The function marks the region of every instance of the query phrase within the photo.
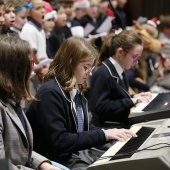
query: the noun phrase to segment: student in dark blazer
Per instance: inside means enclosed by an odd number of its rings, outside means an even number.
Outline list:
[[[128,31],[126,30],[117,35],[111,34],[110,35],[104,44],[107,54],[102,52],[100,58],[100,65],[92,77],[91,84],[91,105],[91,110],[93,115],[92,122],[97,126],[105,127],[108,126],[129,128],[130,125],[128,119],[129,114],[132,107],[137,103],[144,101],[148,101],[151,97],[151,93],[149,92],[137,94],[133,96],[130,96],[128,90],[129,87],[127,78],[124,74],[124,70],[126,70],[132,67],[137,63],[140,56],[143,50],[143,45],[142,41],[138,35],[133,31]],[[110,124],[105,122],[113,122]]]
[[[33,151],[33,136],[31,128],[29,123],[20,105],[22,100],[26,100],[27,99],[32,100],[36,100],[31,95],[28,90],[28,83],[29,79],[32,69],[32,63],[31,48],[28,42],[22,40],[17,36],[13,36],[1,35],[0,38],[0,100],[0,159],[10,159],[14,170],[31,170],[35,169],[44,170],[57,170],[61,169],[52,165],[48,159]]]
[[[94,161],[87,149],[100,145],[105,144],[108,140],[113,139],[121,141],[127,140],[127,135],[134,136],[136,135],[127,129],[110,129],[106,130],[98,128],[89,123],[87,101],[82,93],[86,90],[86,80],[92,73],[94,63],[98,55],[97,50],[89,43],[82,38],[74,37],[74,36],[67,39],[60,47],[53,61],[50,65],[49,71],[45,78],[45,83],[40,88],[36,95],[39,100],[32,102],[27,112],[27,116],[33,129],[34,139],[34,148],[35,150],[51,159],[68,166],[72,169],[79,167],[86,167]]]

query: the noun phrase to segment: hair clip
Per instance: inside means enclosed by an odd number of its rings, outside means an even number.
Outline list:
[[[15,12],[15,13],[20,11],[24,9],[33,9],[34,7],[32,3],[26,3],[26,5],[16,9]]]

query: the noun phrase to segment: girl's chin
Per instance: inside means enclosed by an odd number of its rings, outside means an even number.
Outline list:
[[[80,85],[85,83],[85,79],[84,81],[78,82],[79,86]]]

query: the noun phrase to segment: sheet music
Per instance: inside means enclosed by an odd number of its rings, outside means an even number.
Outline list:
[[[131,114],[136,113],[144,112],[142,111],[155,97],[159,94],[157,93],[152,93],[152,98],[149,102],[145,102],[139,103],[136,107],[131,110]]]
[[[107,32],[103,32],[98,34],[93,35],[89,34],[88,36],[90,39],[95,38],[97,38],[102,37],[107,35]]]
[[[112,23],[111,22],[113,18],[114,17],[108,16],[103,22],[100,26],[96,31],[97,33],[108,32],[109,32],[112,27]]]
[[[76,27],[71,27],[71,32],[73,36],[84,37],[84,28],[81,26],[74,26]]]
[[[40,63],[34,66],[33,70],[39,69],[40,68],[52,62],[54,60],[52,59],[46,58],[48,59],[45,59],[41,61],[40,62]]]
[[[89,33],[90,34],[95,28],[92,24],[89,23],[85,26],[84,31],[84,36],[87,37]]]

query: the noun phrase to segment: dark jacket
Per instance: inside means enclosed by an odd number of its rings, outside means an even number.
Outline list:
[[[91,84],[91,110],[93,114],[93,123],[98,126],[103,126],[104,122],[107,121],[111,121],[115,122],[119,124],[118,127],[128,127],[129,123],[128,122],[128,117],[130,112],[130,108],[134,106],[134,104],[130,98],[132,98],[131,97],[128,92],[128,85],[126,86],[125,84],[120,78],[114,66],[110,61],[109,59],[106,59],[98,69],[97,69],[92,77]]]
[[[77,118],[73,108],[73,103],[71,102],[69,93],[64,93],[63,91],[55,79],[52,79],[43,84],[40,88],[36,96],[40,101],[33,102],[30,106],[27,112],[28,121],[29,120],[33,130],[34,138],[34,149],[40,153],[45,156],[45,155],[50,159],[61,163],[67,165],[67,161],[71,158],[72,153],[89,148],[97,145],[104,144],[106,141],[105,136],[102,130],[97,128],[89,123],[88,115],[87,110],[87,103],[86,99],[82,96],[82,104],[84,115],[84,132],[77,132]]]

